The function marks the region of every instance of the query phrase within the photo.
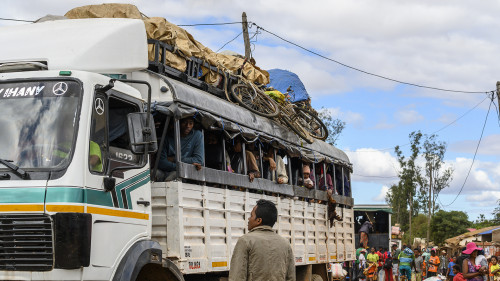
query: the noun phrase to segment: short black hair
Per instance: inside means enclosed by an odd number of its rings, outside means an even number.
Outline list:
[[[490,259],[491,259],[495,258],[498,262],[498,257],[493,255],[493,256],[490,257]]]
[[[358,248],[364,248],[364,245],[361,243],[360,242]]]
[[[456,269],[457,271],[461,271],[461,266],[457,264],[455,264],[454,266],[453,264],[453,269]]]
[[[262,225],[266,225],[272,227],[273,227],[277,220],[277,209],[274,203],[268,200],[261,199],[257,201],[257,207],[255,211],[256,217],[257,218],[261,218],[262,220]]]
[[[431,254],[436,254],[436,252],[433,248],[433,250],[431,250]]]
[[[397,244],[392,244],[391,248],[392,247],[396,247],[397,249]]]

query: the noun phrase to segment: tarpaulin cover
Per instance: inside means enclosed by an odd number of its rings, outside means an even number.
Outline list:
[[[303,101],[309,99],[309,95],[306,90],[304,85],[301,81],[297,74],[286,70],[278,69],[267,70],[270,76],[270,81],[268,85],[281,92],[286,93],[289,86],[293,90],[293,94],[291,96],[291,101],[296,102]]]
[[[235,56],[216,53],[199,42],[187,31],[161,17],[152,17],[150,18],[143,16],[136,6],[129,4],[103,4],[99,5],[91,5],[75,8],[67,12],[65,16],[70,19],[93,18],[127,18],[142,19],[144,22],[148,39],[153,39],[161,41],[174,47],[174,53],[166,52],[166,64],[181,71],[185,71],[187,66],[186,61],[192,56],[203,60],[216,67],[229,72],[234,73],[243,65],[244,59]],[[241,74],[248,80],[264,85],[269,83],[269,73],[249,63],[246,63]],[[205,81],[212,84],[217,82],[219,78],[219,74],[210,71],[203,67],[203,73]],[[153,60],[154,56],[154,45],[148,45],[149,60]]]
[[[228,139],[232,139],[240,135],[247,142],[255,142],[268,143],[277,148],[285,150],[292,157],[301,157],[304,161],[314,163],[323,162],[341,164],[353,169],[346,154],[342,151],[322,141],[315,141],[311,144],[304,143],[299,137],[290,130],[282,125],[270,119],[259,116],[247,110],[243,110],[237,105],[214,96],[204,91],[195,88],[176,80],[167,78],[163,78],[170,88],[174,102],[170,101],[158,101],[154,102],[153,111],[179,118],[194,116],[204,129],[222,131]]]

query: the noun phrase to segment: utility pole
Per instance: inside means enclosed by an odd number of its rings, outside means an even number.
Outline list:
[[[247,17],[245,12],[243,12],[242,15],[242,26],[244,42],[245,50],[245,57],[246,59],[250,59],[250,43],[249,39],[248,26]]]
[[[497,81],[497,85],[496,83],[497,89],[497,98],[499,103],[498,107],[499,105],[499,113],[500,111],[500,81]]]
[[[413,192],[410,192],[410,205],[409,222],[409,242],[410,248],[413,248],[412,233],[412,223],[413,205]]]
[[[431,218],[432,210],[431,212],[432,200],[432,187],[433,183],[432,182],[433,180],[432,175],[433,163],[432,161],[429,167],[430,182],[429,183],[429,193],[428,212],[428,221],[427,225],[428,227],[427,231],[426,244],[429,245],[430,239],[430,230]]]

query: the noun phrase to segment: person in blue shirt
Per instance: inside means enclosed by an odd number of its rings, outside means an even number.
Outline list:
[[[403,249],[399,255],[399,270],[400,276],[406,276],[406,281],[411,281],[411,272],[412,274],[411,267],[415,268],[414,259],[414,254],[412,250],[404,244]]]
[[[452,261],[448,263],[447,275],[446,273],[446,275],[448,280],[453,280],[453,279],[455,275],[453,271],[453,267],[456,263],[457,258],[455,255],[452,259]]]
[[[181,162],[195,165],[197,170],[201,169],[203,164],[204,146],[202,133],[198,130],[193,130],[194,126],[194,119],[190,116],[189,118],[180,119],[180,132],[181,154]],[[177,164],[175,160],[176,158],[175,151],[176,153],[175,145],[174,134],[169,134],[165,140],[165,143],[161,153],[158,168],[156,179],[159,181],[170,181],[175,179]]]

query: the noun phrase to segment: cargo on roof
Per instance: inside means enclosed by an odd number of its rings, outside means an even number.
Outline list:
[[[203,60],[230,73],[236,72],[244,63],[244,59],[235,56],[216,53],[196,40],[190,33],[160,17],[150,17],[143,16],[136,6],[129,4],[103,4],[99,5],[91,5],[74,8],[66,13],[65,16],[71,19],[94,18],[131,18],[143,20],[145,25],[148,39],[153,39],[161,41],[175,47],[175,53],[165,52],[166,64],[181,71],[186,71],[186,62],[191,57],[195,57]],[[243,76],[250,81],[265,85],[269,83],[269,73],[250,63],[245,63],[243,70]],[[220,74],[211,72],[207,68],[202,67],[204,78],[207,83],[213,84],[220,81]],[[153,61],[154,45],[149,45],[149,59]]]

